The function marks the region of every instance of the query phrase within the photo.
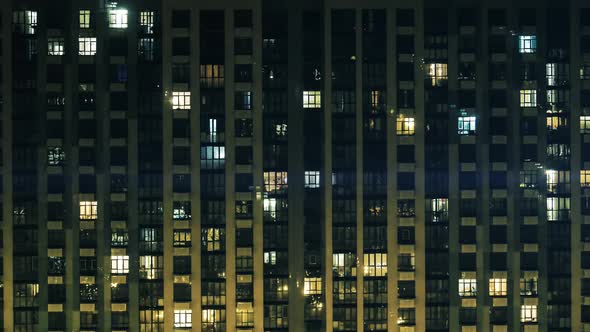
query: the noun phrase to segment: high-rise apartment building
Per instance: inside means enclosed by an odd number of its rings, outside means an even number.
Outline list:
[[[0,331],[259,332],[425,331],[432,332],[590,332],[590,3],[585,1],[511,0],[126,0],[1,0],[0,5],[0,184],[1,198]]]

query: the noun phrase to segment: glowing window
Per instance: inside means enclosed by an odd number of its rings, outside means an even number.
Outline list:
[[[225,322],[225,310],[221,309],[205,309],[203,310],[202,311],[202,323],[212,327],[217,326],[213,324],[219,324],[223,322]]]
[[[173,219],[176,220],[189,220],[191,217],[191,206],[190,201],[174,201],[173,204]]]
[[[279,192],[287,189],[287,172],[279,172],[272,171],[268,172],[264,172],[263,176],[264,180],[264,191],[270,193]]]
[[[570,216],[570,197],[546,197],[547,206],[546,210],[547,214],[547,220],[549,221],[568,220]]]
[[[321,108],[321,92],[319,91],[303,91],[303,108],[315,108],[313,109]]]
[[[37,11],[14,11],[13,14],[13,28],[15,32],[18,32],[23,34],[27,34],[31,35],[36,33],[36,29],[38,24],[38,15]]]
[[[304,295],[321,295],[322,291],[322,278],[320,277],[306,277],[304,280]]]
[[[200,79],[201,87],[210,88],[220,88],[224,86],[224,64],[201,64],[200,67]]]
[[[507,279],[503,278],[491,278],[489,281],[489,296],[506,296],[507,294]]]
[[[192,310],[188,309],[190,310],[174,310],[174,327],[177,328],[183,328],[192,327]]]
[[[79,37],[79,55],[95,55],[97,50],[97,41],[96,37]]]
[[[209,252],[213,252],[218,251],[224,249],[225,235],[225,230],[221,228],[203,228],[202,231],[202,243],[203,249]]]
[[[153,32],[154,20],[154,12],[152,11],[141,11],[140,14],[140,23],[139,21],[141,33],[142,32],[146,34],[152,34]]]
[[[536,107],[537,105],[537,94],[536,90],[520,90],[520,107]]]
[[[410,136],[415,134],[415,119],[412,117],[405,117],[401,115],[397,117],[396,124],[396,131],[397,135],[402,136]]]
[[[370,253],[368,254],[364,254],[364,275],[366,276],[381,277],[387,275],[387,253]]]
[[[129,256],[111,256],[111,273],[114,274],[125,274],[129,273]]]
[[[320,187],[320,171],[305,171],[305,188],[310,188],[314,189]]]
[[[459,279],[459,296],[466,297],[472,297],[477,295],[477,280],[475,279]]]
[[[277,257],[277,252],[275,251],[267,251],[269,252],[264,252],[263,256],[264,264],[276,265]]]
[[[458,117],[458,134],[461,135],[471,135],[475,134],[476,130],[476,117],[474,116],[460,116],[462,117]]]
[[[238,302],[236,306],[236,325],[240,327],[254,327],[254,311],[253,307],[252,302]]]
[[[433,63],[431,64],[427,64],[427,77],[430,82],[431,86],[439,86],[443,85],[443,83],[447,81],[448,77],[448,65],[444,63]]]
[[[191,105],[191,103],[190,99],[191,93],[188,91],[184,92],[173,92],[172,101],[172,103],[173,109],[178,110],[186,110],[190,109]]]
[[[581,170],[580,173],[580,181],[581,187],[586,188],[590,188],[590,170]]]
[[[79,205],[80,209],[80,220],[96,220],[97,218],[97,201],[80,201]]]
[[[151,280],[159,279],[163,277],[163,256],[151,256],[139,256],[139,272],[140,278],[144,279]]]
[[[122,29],[128,27],[128,11],[125,9],[113,9],[109,10],[109,27],[112,28]]]
[[[83,29],[86,28],[90,28],[91,20],[91,11],[89,10],[80,10],[79,13],[79,27]]]
[[[532,35],[521,35],[523,36],[519,36],[519,53],[535,53],[537,45],[536,36]]]
[[[590,134],[590,116],[580,116],[580,133],[585,134]]]
[[[56,38],[49,37],[48,40],[48,55],[64,55],[64,44],[65,46],[64,38],[60,37],[54,37]]]
[[[526,323],[533,322],[537,322],[537,306],[535,305],[521,305],[521,322]]]

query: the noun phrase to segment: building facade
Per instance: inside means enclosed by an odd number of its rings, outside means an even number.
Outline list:
[[[333,0],[311,1],[253,0],[146,0],[142,1],[38,0],[5,0],[0,3],[1,198],[0,331],[133,331],[150,332],[188,330],[210,332],[339,331],[590,332],[590,5],[582,1],[434,0]]]

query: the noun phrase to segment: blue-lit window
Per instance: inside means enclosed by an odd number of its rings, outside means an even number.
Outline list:
[[[519,53],[535,53],[536,51],[537,45],[536,36],[532,35],[522,35],[524,36],[519,36]]]
[[[468,135],[475,134],[476,126],[476,117],[474,116],[460,116],[462,117],[458,117],[458,134],[461,135]]]

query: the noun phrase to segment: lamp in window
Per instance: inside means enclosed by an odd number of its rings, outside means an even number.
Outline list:
[[[79,205],[80,209],[80,220],[96,220],[97,218],[97,201],[80,201]]]

